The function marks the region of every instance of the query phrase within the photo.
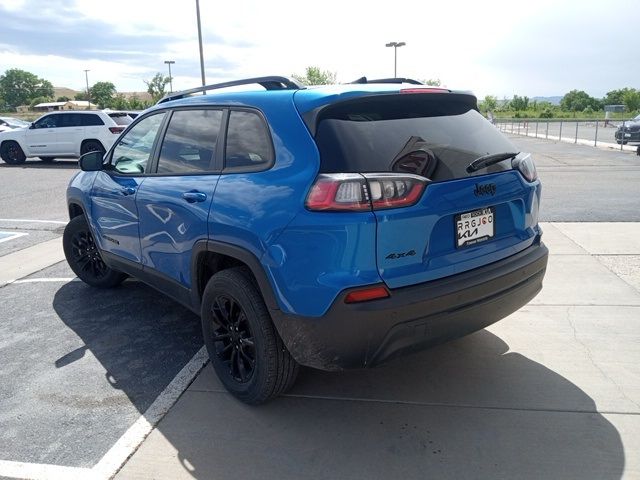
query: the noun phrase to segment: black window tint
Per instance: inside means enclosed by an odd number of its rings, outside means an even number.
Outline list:
[[[170,173],[180,174],[185,173],[193,173],[210,171],[214,156],[222,119],[222,110],[197,110],[175,111],[172,116],[162,145],[157,172],[165,174]]]
[[[34,128],[57,128],[58,124],[59,115],[47,115],[37,120],[34,124]]]
[[[94,114],[78,114],[81,118],[81,125],[84,126],[98,126],[105,125],[103,121],[98,115]]]
[[[230,115],[227,133],[225,159],[225,169],[234,168],[243,168],[260,169],[272,163],[274,159],[272,144],[266,124],[258,114],[252,112],[238,111],[231,111]]]
[[[82,114],[72,113],[62,114],[58,115],[58,127],[77,127],[81,126],[82,122]]]
[[[332,106],[323,113],[319,121],[316,138],[321,157],[321,171],[325,173],[350,172],[405,172],[418,174],[435,181],[468,176],[466,168],[474,159],[487,154],[519,151],[514,145],[476,111],[474,98],[465,95],[407,94],[361,99]],[[479,174],[511,168],[509,161],[479,170]]]
[[[143,119],[129,130],[118,142],[113,151],[111,163],[116,171],[120,173],[131,174],[139,174],[145,172],[152,153],[156,136],[166,113],[162,112]]]

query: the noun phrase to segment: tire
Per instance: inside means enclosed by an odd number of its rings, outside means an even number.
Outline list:
[[[22,164],[26,161],[26,156],[18,143],[14,141],[5,141],[0,148],[0,156],[6,164],[15,165]]]
[[[89,140],[85,142],[84,142],[81,147],[81,155],[83,155],[89,152],[95,151],[99,151],[103,154],[106,152],[104,148],[100,142],[98,141],[93,140]]]
[[[84,282],[94,287],[101,288],[111,288],[117,286],[125,279],[126,275],[110,268],[103,261],[98,248],[94,241],[93,235],[83,215],[74,217],[66,226],[63,235],[63,248],[68,264],[76,275]]]
[[[55,157],[39,157],[40,160],[45,163],[52,163],[54,161]]]
[[[294,383],[300,368],[284,345],[273,324],[263,299],[256,286],[248,269],[243,266],[220,271],[209,280],[203,295],[201,315],[203,335],[212,365],[220,380],[228,391],[242,402],[253,405],[261,404],[287,391]]]

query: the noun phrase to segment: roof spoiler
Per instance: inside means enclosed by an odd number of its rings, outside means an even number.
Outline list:
[[[368,79],[364,76],[348,83],[353,84],[376,84],[385,83],[400,84],[405,83],[417,85],[423,85],[423,83],[414,79],[400,77],[396,78],[372,79]]]

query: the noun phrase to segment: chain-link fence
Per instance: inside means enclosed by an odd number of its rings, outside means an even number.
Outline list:
[[[502,132],[512,134],[585,145],[616,148],[621,150],[636,151],[640,156],[640,137],[636,139],[637,135],[629,138],[624,137],[624,131],[629,121],[596,120],[562,119],[495,119],[494,123]],[[622,144],[615,134],[620,128],[622,129],[617,135],[623,135],[624,140]]]

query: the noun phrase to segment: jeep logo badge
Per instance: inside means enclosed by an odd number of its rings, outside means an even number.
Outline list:
[[[475,187],[474,194],[476,197],[480,196],[489,195],[494,196],[496,192],[497,188],[495,184],[491,183],[487,183],[489,184],[475,184]]]

